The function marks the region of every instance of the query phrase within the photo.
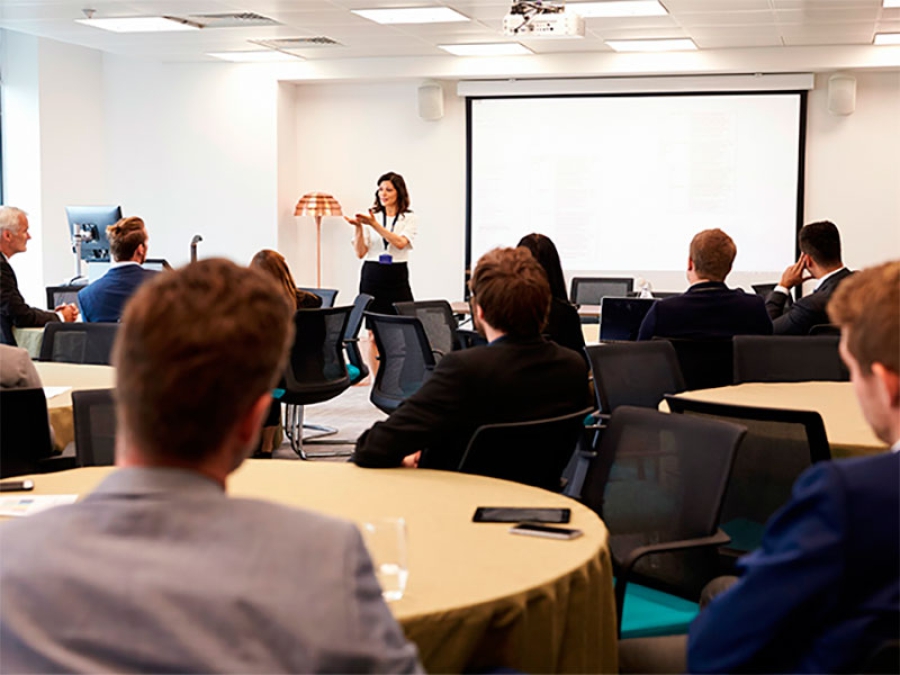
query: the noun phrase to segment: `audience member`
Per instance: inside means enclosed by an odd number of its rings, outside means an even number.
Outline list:
[[[304,308],[319,308],[322,304],[322,297],[298,288],[283,255],[276,251],[268,249],[263,249],[253,256],[249,267],[263,271],[270,276],[277,282],[285,297],[294,310]],[[257,458],[272,458],[277,445],[278,433],[281,423],[281,403],[273,397],[269,412],[263,426],[260,445],[253,456]]]
[[[223,260],[210,259],[158,276],[140,288],[127,306],[112,357],[117,371],[117,469],[80,502],[2,525],[0,567],[0,635],[4,672],[420,672],[416,649],[405,638],[383,599],[360,534],[352,523],[259,500],[227,498],[225,482],[254,447],[292,338],[290,307],[269,277]]]
[[[118,322],[121,318],[126,302],[141,285],[158,273],[142,268],[148,249],[148,237],[144,222],[140,217],[125,217],[106,229],[113,261],[107,272],[99,279],[79,291],[77,298],[84,322]]]
[[[12,327],[41,327],[51,322],[62,321],[72,322],[77,318],[78,311],[74,304],[61,305],[53,312],[29,306],[25,301],[19,291],[17,277],[9,261],[15,254],[25,252],[27,248],[27,242],[31,239],[27,214],[18,208],[7,206],[0,206],[0,342],[13,346],[17,344],[12,331]]]
[[[691,625],[688,646],[688,665],[691,672],[731,673],[736,672],[818,673],[859,672],[879,646],[900,636],[900,380],[900,261],[859,272],[840,285],[827,309],[832,321],[842,328],[840,352],[848,368],[862,412],[877,436],[891,446],[891,451],[875,456],[817,463],[795,482],[793,498],[768,523],[761,548],[739,560],[740,580],[710,603]]]
[[[840,235],[835,225],[828,220],[808,224],[801,229],[798,236],[801,255],[797,262],[785,270],[779,283],[766,299],[766,309],[773,322],[775,335],[807,335],[813,326],[829,323],[826,307],[832,294],[841,282],[852,273],[842,262]],[[785,307],[790,289],[811,278],[818,279],[813,293],[803,297],[785,311]]]
[[[584,359],[572,351],[541,338],[551,299],[547,276],[528,251],[520,248],[491,250],[479,260],[470,283],[475,326],[489,341],[488,345],[448,353],[441,359],[430,378],[385,421],[377,423],[358,438],[354,461],[363,467],[389,467],[401,465],[456,470],[469,440],[477,428],[483,424],[533,420],[575,412],[589,404],[587,369]]]
[[[42,386],[40,378],[28,352],[24,349],[0,343],[0,389],[36,388]]]
[[[579,316],[576,309],[569,301],[560,259],[556,248],[551,239],[541,234],[534,233],[524,237],[519,241],[518,246],[528,249],[544,270],[549,281],[552,298],[544,335],[559,345],[575,350],[585,357],[584,350],[585,344]]]
[[[649,340],[656,336],[669,338],[702,339],[730,338],[736,335],[766,335],[772,333],[772,323],[767,314],[763,299],[755,295],[746,294],[742,289],[729,289],[724,282],[731,269],[736,253],[735,242],[719,228],[699,232],[691,241],[686,275],[691,287],[683,294],[659,300],[650,308],[639,329],[638,340]]]

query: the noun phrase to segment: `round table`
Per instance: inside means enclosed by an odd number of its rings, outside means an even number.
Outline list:
[[[823,420],[833,457],[838,458],[879,453],[887,450],[886,444],[876,437],[863,415],[850,382],[817,381],[813,382],[770,383],[751,383],[701,390],[682,392],[677,396],[694,400],[715,403],[796,410],[809,410],[819,412]],[[664,400],[660,405],[660,410],[669,411]]]
[[[61,451],[70,443],[74,441],[74,424],[71,395],[72,391],[111,388],[115,387],[115,370],[112,366],[75,364],[48,362],[34,362],[43,387],[70,387],[71,389],[47,399],[50,423],[54,433],[54,446]]]
[[[560,495],[515,483],[459,473],[418,469],[362,469],[349,463],[249,460],[229,479],[228,490],[232,496],[265,498],[292,506],[308,508],[361,523],[372,518],[402,516],[407,520],[409,576],[405,597],[389,605],[410,639],[418,645],[423,665],[430,672],[456,672],[501,664],[526,672],[618,672],[615,610],[607,530],[598,517],[583,505]],[[477,506],[569,507],[572,511],[571,526],[585,531],[581,538],[565,541],[509,534],[509,524],[470,522]],[[35,481],[35,494],[84,494],[92,490],[113,468],[95,467],[27,477]]]

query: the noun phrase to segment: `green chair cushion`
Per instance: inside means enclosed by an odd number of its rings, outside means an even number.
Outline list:
[[[629,583],[626,588],[621,635],[621,639],[685,634],[690,623],[699,612],[699,604],[634,583]]]

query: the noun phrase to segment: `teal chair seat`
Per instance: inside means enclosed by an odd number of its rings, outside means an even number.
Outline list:
[[[699,612],[699,604],[631,582],[627,585],[621,627],[621,639],[686,634],[689,625]]]

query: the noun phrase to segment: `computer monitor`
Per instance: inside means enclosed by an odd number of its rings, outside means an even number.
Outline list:
[[[640,326],[645,316],[656,300],[652,299],[611,297],[602,297],[599,338],[601,342],[636,341],[639,332]]]
[[[109,243],[106,232],[107,227],[116,223],[122,218],[121,208],[117,206],[70,206],[66,208],[70,234],[76,247],[76,234],[81,234],[81,250],[80,259],[86,262],[110,262]]]

